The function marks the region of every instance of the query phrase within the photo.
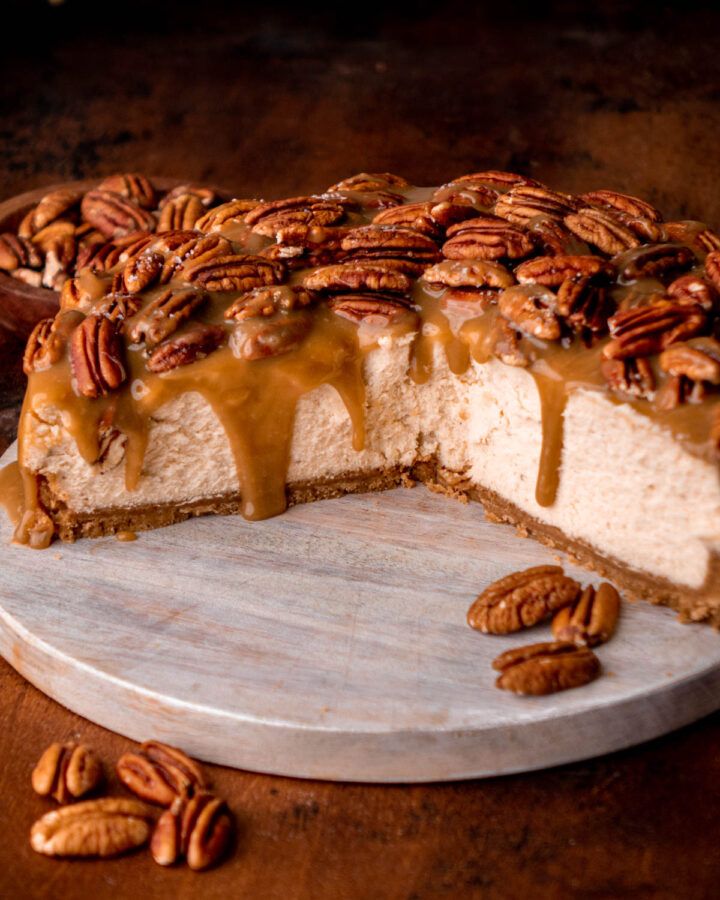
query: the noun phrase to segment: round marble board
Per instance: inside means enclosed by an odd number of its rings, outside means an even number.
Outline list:
[[[625,604],[616,638],[598,649],[605,674],[590,686],[543,698],[523,698],[495,689],[491,659],[509,647],[550,638],[549,626],[508,637],[482,636],[464,624],[468,604],[489,582],[516,569],[555,561],[551,551],[485,519],[479,504],[462,505],[419,487],[303,505],[271,520],[251,524],[238,517],[208,517],[140,535],[135,543],[91,539],[38,552],[11,545],[11,525],[0,513],[0,564],[3,574],[0,601],[0,652],[23,676],[67,708],[137,741],[152,737],[180,746],[200,759],[263,772],[338,780],[405,782],[469,778],[551,766],[632,745],[686,724],[720,707],[720,636],[707,626],[680,626],[672,612],[643,603]],[[594,576],[568,565],[567,570],[586,583]],[[12,447],[1,463],[15,457]]]

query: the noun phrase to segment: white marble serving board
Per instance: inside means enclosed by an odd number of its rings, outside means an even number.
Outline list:
[[[491,659],[511,646],[550,638],[548,626],[505,638],[482,636],[464,624],[468,604],[489,582],[518,568],[555,561],[552,552],[484,518],[478,504],[463,505],[419,487],[303,505],[275,519],[251,524],[237,517],[209,517],[142,534],[132,543],[100,538],[33,552],[10,544],[11,527],[0,511],[0,652],[22,675],[60,703],[95,722],[136,740],[152,737],[179,745],[198,758],[257,771],[338,780],[404,782],[466,778],[534,769],[597,755],[658,736],[720,708],[720,636],[707,626],[680,626],[672,612],[645,604],[626,604],[616,638],[598,649],[605,675],[587,687],[544,698],[521,698],[495,689]],[[568,570],[586,583],[594,576],[569,565]]]

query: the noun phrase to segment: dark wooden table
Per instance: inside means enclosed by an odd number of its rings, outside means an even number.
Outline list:
[[[442,10],[423,1],[386,15],[375,1],[325,12],[313,3],[253,13],[207,0],[204,4],[130,2],[105,5],[6,3],[3,9],[26,17],[25,27],[14,27],[0,57],[0,194],[8,196],[41,184],[127,169],[226,183],[240,194],[273,196],[317,189],[357,170],[392,170],[425,184],[490,165],[521,170],[569,190],[607,186],[644,195],[671,215],[705,219],[720,226],[720,194],[715,189],[720,133],[720,59],[716,50],[720,15],[684,4],[682,12],[643,3],[603,3],[580,15],[570,4],[445,5]],[[146,854],[107,862],[57,862],[34,855],[27,842],[28,827],[49,805],[30,793],[29,774],[38,755],[50,741],[81,737],[111,763],[130,743],[77,717],[46,698],[0,662],[0,895],[7,897],[110,897],[387,898],[474,897],[717,898],[720,862],[716,847],[720,804],[720,715],[637,749],[551,771],[454,785],[381,787],[296,781],[215,768],[211,775],[240,822],[238,847],[225,866],[203,875],[159,869]],[[18,344],[0,334],[0,451],[12,440],[22,388]]]

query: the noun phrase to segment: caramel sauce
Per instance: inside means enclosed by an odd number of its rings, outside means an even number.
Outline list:
[[[415,332],[408,375],[419,386],[430,380],[437,346],[441,346],[452,374],[463,375],[473,363],[483,364],[493,357],[493,330],[499,315],[496,303],[452,302],[449,289],[438,289],[418,279],[411,298],[421,326],[416,328],[416,314],[387,325],[369,318],[358,326],[319,304],[313,309],[308,335],[290,351],[266,359],[244,360],[231,341],[205,358],[159,375],[148,371],[142,346],[128,346],[127,353],[128,378],[121,389],[105,397],[90,400],[75,393],[68,353],[48,370],[31,373],[19,433],[19,459],[23,460],[27,426],[34,410],[49,406],[60,411],[64,427],[71,434],[83,459],[92,466],[101,458],[102,436],[111,426],[125,436],[125,481],[128,492],[136,489],[143,476],[143,466],[152,420],[163,406],[189,391],[202,395],[220,421],[232,450],[245,517],[258,520],[281,513],[286,507],[286,485],[296,409],[301,397],[322,385],[331,385],[342,399],[352,424],[354,450],[363,450],[365,439],[365,399],[362,361],[384,335]],[[542,441],[537,470],[536,499],[541,506],[551,506],[556,496],[562,464],[564,410],[571,392],[580,388],[603,391],[616,402],[623,402],[609,393],[599,369],[603,340],[588,351],[576,338],[570,345],[523,337],[521,344],[538,391],[542,422]],[[50,540],[37,497],[37,478],[12,464],[0,473],[0,499],[16,526],[16,540],[40,547]],[[632,407],[670,430],[693,454],[708,455],[711,416],[720,400],[663,412],[644,401],[631,402]],[[268,239],[252,234],[244,223],[231,223],[221,232],[245,252],[257,253],[269,244]],[[209,303],[193,319],[208,324],[224,323],[223,313],[240,292],[210,294]],[[617,303],[664,289],[650,278],[614,288]],[[80,285],[95,300],[103,296],[108,282],[85,273]],[[412,202],[429,200],[435,188],[392,188]],[[379,210],[372,208],[350,215],[349,222],[370,222]],[[143,307],[149,304],[173,283],[143,292]],[[468,188],[465,202],[484,212],[477,194]],[[291,285],[302,281],[303,271],[295,271],[288,280]],[[67,313],[67,329],[75,326],[77,313]]]

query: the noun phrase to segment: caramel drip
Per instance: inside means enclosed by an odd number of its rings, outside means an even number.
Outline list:
[[[434,291],[424,282],[417,282],[414,287],[413,300],[419,309],[421,317],[421,327],[414,342],[408,374],[417,385],[425,384],[432,375],[434,350],[436,344],[440,344],[444,350],[449,369],[456,375],[464,374],[470,363],[470,353],[467,342],[457,333],[458,318],[453,324],[452,317],[443,309],[442,302],[443,291]]]
[[[533,369],[533,376],[537,387],[541,405],[542,439],[535,493],[536,501],[540,506],[548,507],[554,504],[559,484],[561,462],[563,446],[563,420],[568,394],[565,382],[559,378],[543,374]]]
[[[11,462],[0,470],[0,504],[5,510],[13,526],[17,526],[22,518],[25,508],[24,486],[20,468],[17,462]]]

